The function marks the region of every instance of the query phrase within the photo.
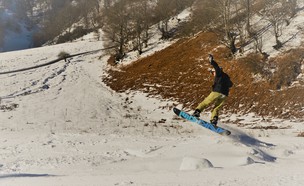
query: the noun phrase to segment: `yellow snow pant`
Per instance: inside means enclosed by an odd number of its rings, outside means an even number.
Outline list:
[[[201,111],[205,109],[207,107],[212,103],[214,102],[214,107],[211,112],[211,121],[216,115],[217,117],[220,109],[223,105],[225,101],[227,96],[226,96],[223,94],[216,92],[212,92],[197,106],[199,107],[195,108]]]

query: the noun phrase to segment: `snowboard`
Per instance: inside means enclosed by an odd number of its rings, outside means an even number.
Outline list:
[[[212,124],[201,119],[195,117],[177,108],[173,108],[173,112],[180,117],[187,120],[198,124],[212,131],[221,135],[223,135],[227,136],[231,134],[232,133],[228,130],[221,127],[216,126]]]

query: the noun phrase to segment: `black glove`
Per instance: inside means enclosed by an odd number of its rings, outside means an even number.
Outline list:
[[[210,63],[214,60],[213,57],[213,55],[209,54],[208,58]]]

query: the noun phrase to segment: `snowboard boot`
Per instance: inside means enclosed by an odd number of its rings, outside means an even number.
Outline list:
[[[215,126],[217,126],[218,118],[218,116],[214,116],[210,121],[210,123],[214,125]]]
[[[197,118],[201,117],[200,116],[201,111],[198,109],[196,109],[192,115],[193,116]]]

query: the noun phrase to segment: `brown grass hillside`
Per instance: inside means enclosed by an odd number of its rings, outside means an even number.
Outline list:
[[[231,90],[229,98],[224,108],[229,111],[235,113],[243,113],[254,112],[260,115],[268,115],[287,118],[293,117],[298,118],[303,118],[304,114],[304,88],[301,86],[290,88],[286,88],[295,78],[296,68],[299,68],[300,60],[304,58],[304,50],[287,52],[284,56],[279,59],[273,59],[265,61],[261,55],[253,54],[237,60],[232,59],[228,49],[220,44],[215,33],[202,33],[193,38],[182,39],[169,47],[150,56],[135,62],[128,66],[123,67],[119,70],[110,69],[108,77],[104,77],[104,82],[113,89],[119,92],[130,90],[140,90],[151,95],[159,95],[166,99],[176,100],[188,108],[193,109],[210,93],[213,79],[207,70],[211,66],[207,60],[208,53],[212,53],[218,63],[231,78],[235,86]],[[262,79],[258,80],[254,78],[254,74],[258,74]],[[277,73],[272,74],[269,70],[274,67]],[[290,70],[286,69],[286,66],[290,67]]]

